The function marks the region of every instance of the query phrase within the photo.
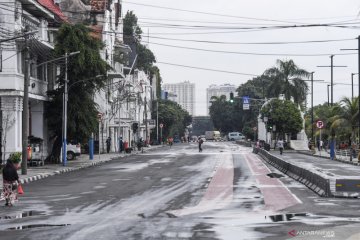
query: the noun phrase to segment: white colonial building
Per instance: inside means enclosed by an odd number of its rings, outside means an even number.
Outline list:
[[[151,79],[143,72],[136,69],[130,69],[134,62],[128,62],[128,56],[131,52],[131,48],[124,44],[123,34],[122,9],[122,5],[121,0],[89,0],[86,5],[82,0],[60,0],[60,5],[68,17],[73,22],[83,22],[86,18],[92,22],[91,27],[94,31],[94,34],[105,43],[105,47],[101,52],[102,57],[113,69],[107,73],[109,80],[106,88],[95,96],[95,100],[99,106],[99,112],[102,116],[100,123],[99,131],[96,135],[96,139],[99,140],[101,150],[105,149],[106,138],[111,137],[111,151],[118,151],[119,147],[118,143],[120,137],[131,145],[141,139],[149,139],[151,129],[155,127],[154,123],[151,119],[151,105],[156,87],[156,78]],[[133,131],[135,125],[138,131]]]
[[[11,152],[22,152],[22,116],[24,91],[25,55],[25,50],[29,49],[30,63],[29,106],[29,124],[28,135],[43,140],[44,146],[43,152],[46,156],[50,151],[52,146],[45,116],[45,104],[48,100],[47,91],[56,88],[55,81],[60,69],[55,63],[45,63],[53,58],[52,51],[54,47],[54,34],[63,22],[77,23],[86,20],[93,20],[91,26],[95,35],[106,44],[101,54],[112,68],[108,73],[108,88],[98,93],[95,97],[99,107],[99,112],[102,116],[99,133],[95,133],[101,147],[107,137],[112,137],[112,150],[118,150],[118,140],[121,135],[126,142],[136,141],[140,138],[146,139],[150,135],[150,131],[154,126],[151,116],[151,103],[153,99],[157,78],[151,79],[143,72],[133,69],[129,72],[129,64],[125,60],[130,48],[124,44],[122,31],[123,31],[121,0],[91,0],[85,1],[75,0],[0,0],[1,7],[0,12],[0,54],[1,58],[0,71],[0,151],[0,160],[6,158]],[[133,133],[132,128],[134,123],[138,124],[139,131]],[[32,34],[24,36],[24,32],[31,32]]]
[[[22,148],[22,118],[24,87],[24,75],[27,61],[29,61],[30,83],[28,87],[29,93],[29,120],[28,136],[44,139],[44,152],[48,151],[49,138],[44,113],[44,105],[48,98],[46,92],[54,88],[57,69],[54,64],[42,64],[50,59],[53,48],[54,32],[62,22],[67,21],[65,16],[61,12],[58,6],[51,0],[0,0],[1,7],[0,10],[0,52],[2,61],[0,75],[0,96],[1,152],[1,158],[4,159],[12,152],[21,152]],[[31,59],[25,59],[27,50]],[[24,32],[31,32],[31,34],[24,36]],[[10,40],[13,36],[16,39]]]

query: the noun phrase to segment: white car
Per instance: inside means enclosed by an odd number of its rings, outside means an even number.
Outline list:
[[[230,132],[228,135],[228,139],[229,141],[244,140],[245,138],[245,137],[242,133],[238,132]]]
[[[75,159],[76,156],[80,156],[81,154],[81,145],[79,143],[77,144],[68,143],[66,148],[67,152],[67,160],[71,160]],[[62,147],[61,149],[61,155],[62,153]]]

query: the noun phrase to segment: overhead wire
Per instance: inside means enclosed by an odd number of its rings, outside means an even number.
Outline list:
[[[130,1],[123,1],[123,3],[131,4],[136,5],[149,7],[163,9],[176,11],[193,13],[205,15],[209,15],[216,16],[234,18],[244,19],[260,21],[272,22],[291,23],[295,23],[299,24],[300,22],[289,21],[285,21],[273,19],[259,18],[249,17],[245,17],[233,15],[223,14],[207,12],[191,10],[177,8],[167,7],[155,5],[139,3],[134,2]]]
[[[268,56],[286,56],[311,57],[317,57],[335,55],[354,55],[358,53],[343,53],[333,54],[335,53],[307,54],[287,53],[265,53],[245,52],[230,51],[218,50],[206,49],[200,48],[188,47],[176,45],[163,44],[159,43],[151,42],[147,42],[150,44],[168,47],[174,48],[185,49],[191,50],[208,52],[219,53],[229,54],[246,55]]]
[[[273,42],[236,42],[216,41],[200,40],[190,39],[170,38],[165,37],[151,36],[151,34],[150,33],[150,38],[166,40],[175,41],[191,42],[206,43],[216,44],[235,45],[272,45],[293,44],[297,44],[318,43],[338,42],[347,41],[353,41],[357,39],[357,38],[337,39],[317,40],[293,41]],[[143,37],[147,37],[149,36],[143,35],[141,36]]]
[[[157,63],[167,65],[177,66],[180,67],[196,69],[201,70],[211,71],[216,72],[227,73],[239,75],[252,76],[259,76],[258,74],[244,73],[231,71],[223,70],[208,68],[199,67],[186,65],[171,63],[159,61],[155,62]]]

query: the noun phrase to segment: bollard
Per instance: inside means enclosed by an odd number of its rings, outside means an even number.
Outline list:
[[[94,143],[93,132],[89,141],[89,159],[92,160],[94,159]]]

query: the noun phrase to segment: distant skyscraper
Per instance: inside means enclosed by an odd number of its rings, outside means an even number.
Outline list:
[[[190,115],[194,116],[195,114],[195,84],[188,81],[185,81],[185,82],[173,84],[163,84],[162,88],[175,94],[176,96],[174,100],[180,105],[182,106],[182,108],[188,111]]]
[[[224,84],[222,85],[210,85],[208,89],[207,87],[207,112],[209,115],[209,109],[211,105],[210,99],[214,96],[219,97],[223,95],[225,95],[227,100],[230,98],[230,92],[233,92],[235,97],[236,96],[235,92],[236,90],[236,86],[234,85],[228,84]]]

